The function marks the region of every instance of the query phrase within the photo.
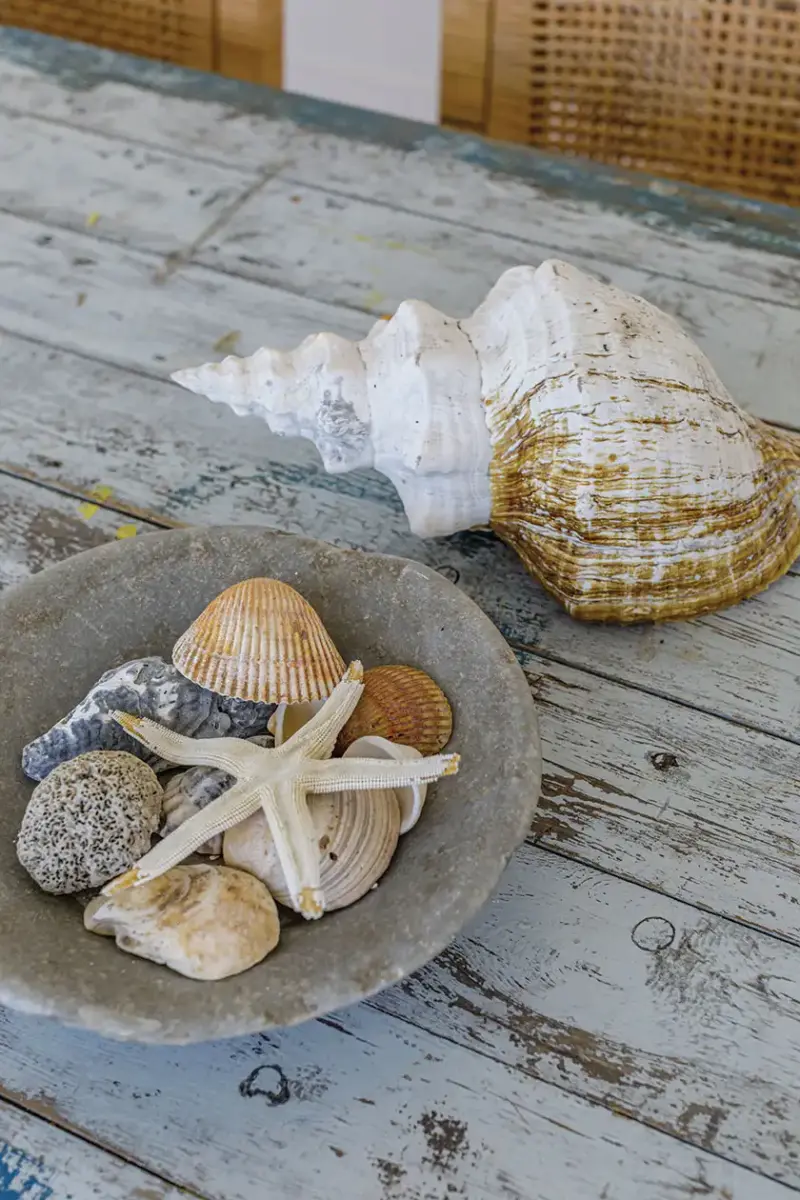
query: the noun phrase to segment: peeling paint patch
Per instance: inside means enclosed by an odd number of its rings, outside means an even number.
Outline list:
[[[53,1176],[42,1158],[30,1156],[22,1149],[5,1142],[0,1142],[0,1200],[18,1200],[23,1197],[27,1200],[49,1200],[55,1193],[47,1180]]]

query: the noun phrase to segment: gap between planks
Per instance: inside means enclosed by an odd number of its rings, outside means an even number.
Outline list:
[[[62,1196],[74,1200],[88,1200],[90,1195],[105,1200],[212,1200],[194,1189],[190,1190],[128,1155],[107,1146],[86,1131],[72,1124],[43,1099],[12,1093],[0,1083],[0,1188],[7,1182],[10,1190],[0,1193],[8,1199],[30,1196],[31,1200],[59,1200]]]

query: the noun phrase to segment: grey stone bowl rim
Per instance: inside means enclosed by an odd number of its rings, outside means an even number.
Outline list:
[[[267,561],[273,546],[275,553],[350,565],[370,560],[370,570],[382,570],[398,586],[406,579],[437,597],[437,604],[471,631],[471,645],[480,631],[480,655],[498,675],[517,723],[512,741],[517,751],[502,784],[504,791],[492,813],[492,855],[479,851],[481,875],[461,882],[457,900],[425,940],[405,946],[395,937],[403,952],[387,974],[386,968],[337,985],[319,984],[294,1011],[269,1012],[257,975],[271,960],[224,983],[235,984],[236,1013],[210,1014],[204,1010],[203,993],[224,985],[188,981],[165,968],[119,951],[110,940],[85,933],[76,902],[68,897],[49,897],[39,891],[13,857],[18,879],[30,885],[20,889],[30,898],[32,888],[42,904],[74,905],[75,936],[108,945],[120,961],[115,973],[133,980],[143,996],[156,982],[155,971],[176,982],[174,992],[195,1011],[139,1017],[128,993],[124,1013],[115,999],[103,999],[63,981],[56,970],[44,978],[25,969],[25,936],[13,942],[6,930],[15,923],[2,912],[5,891],[0,890],[0,1004],[31,1014],[45,1016],[113,1038],[146,1042],[181,1044],[247,1034],[297,1024],[367,998],[425,965],[452,941],[491,896],[512,853],[525,838],[539,798],[541,762],[537,717],[527,680],[507,642],[477,604],[435,570],[416,561],[364,551],[340,549],[324,542],[253,526],[216,526],[149,533],[84,551],[7,590],[0,598],[0,648],[11,631],[24,640],[36,634],[24,628],[24,615],[50,597],[73,598],[92,575],[106,577],[125,562],[139,566],[170,548],[170,561],[202,552],[220,556],[226,544],[242,548],[252,541]],[[14,682],[0,678],[0,702],[5,689]],[[16,783],[33,788],[19,769]],[[162,980],[157,983],[160,993],[172,990]],[[445,783],[458,789],[459,775]],[[81,957],[93,958],[86,943]],[[461,750],[456,738],[449,748]],[[34,727],[30,737],[43,731]],[[186,985],[198,992],[187,994]],[[120,992],[127,986],[121,977]]]

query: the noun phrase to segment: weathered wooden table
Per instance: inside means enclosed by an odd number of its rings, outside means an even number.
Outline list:
[[[165,382],[170,369],[266,342],[289,345],[321,327],[356,336],[408,295],[465,315],[506,266],[559,254],[648,297],[678,316],[707,350],[736,396],[758,413],[800,425],[800,222],[795,214],[300,101],[215,79],[6,31],[0,44],[0,582],[10,584],[82,548],[179,523],[252,522],[416,557],[437,566],[482,604],[518,652],[539,705],[546,765],[540,816],[483,917],[429,968],[365,1005],[288,1032],[182,1050],[123,1046],[10,1012],[0,1013],[0,1200],[150,1200],[187,1194],[223,1200],[500,1200],[774,1200],[800,1190],[800,783],[800,575],[792,572],[766,595],[719,616],[663,628],[583,628],[558,611],[502,545],[479,533],[426,544],[411,537],[392,489],[374,474],[329,478],[307,445],[286,444]]]

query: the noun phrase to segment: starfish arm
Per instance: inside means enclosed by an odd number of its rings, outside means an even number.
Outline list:
[[[249,782],[236,784],[177,828],[140,859],[129,871],[108,883],[103,889],[103,894],[108,895],[155,879],[181,862],[210,838],[243,821],[259,808],[260,796]]]
[[[315,919],[323,915],[325,905],[320,878],[320,854],[317,836],[307,802],[305,790],[299,781],[293,780],[260,788],[258,794],[277,852],[293,907],[307,919]]]
[[[360,662],[352,662],[348,668],[343,678],[317,713],[281,747],[279,753],[287,755],[298,753],[307,758],[323,759],[330,757],[341,729],[356,707],[363,691],[363,669]]]
[[[150,719],[116,711],[111,715],[123,729],[138,741],[167,762],[188,766],[199,765],[215,767],[237,777],[242,774],[242,747],[248,744],[236,738],[194,739],[177,733]]]
[[[317,794],[351,790],[375,790],[388,787],[395,788],[431,782],[443,776],[452,775],[458,771],[460,756],[456,754],[430,756],[410,761],[396,761],[372,759],[347,758],[328,760],[322,762],[310,761],[304,764],[301,780],[307,791]]]

